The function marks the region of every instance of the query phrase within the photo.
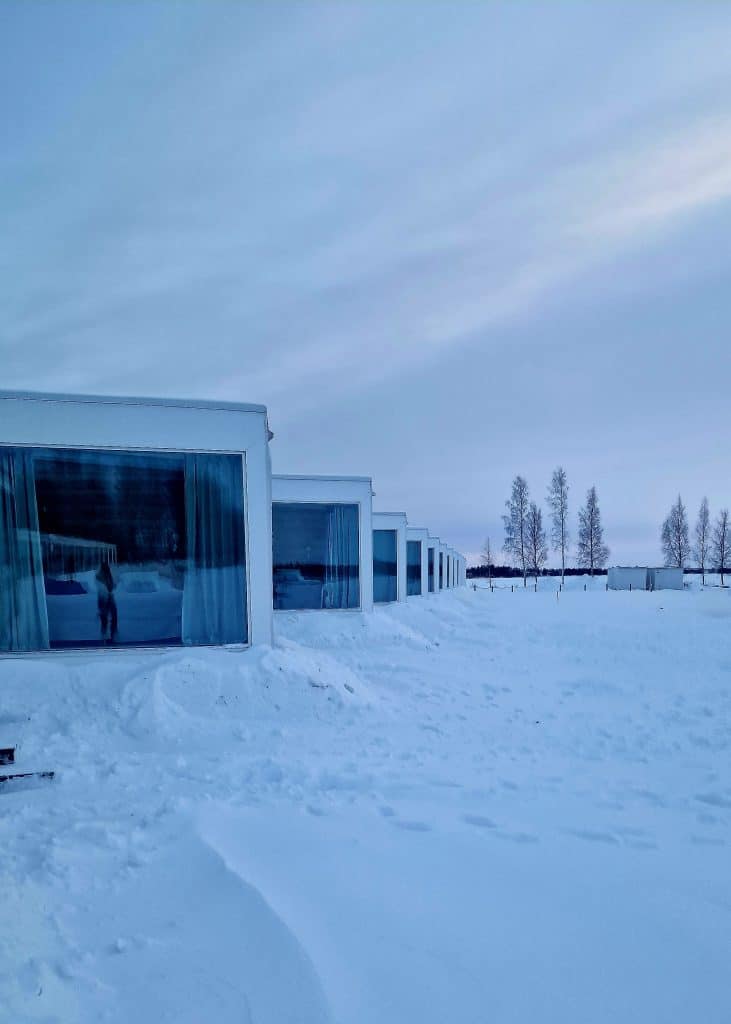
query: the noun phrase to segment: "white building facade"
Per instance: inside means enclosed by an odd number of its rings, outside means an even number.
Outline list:
[[[326,476],[291,476],[273,475],[272,480],[272,544],[273,602],[274,610],[329,610],[372,611],[373,605],[372,480],[366,477]]]
[[[429,585],[428,530],[424,528],[407,527],[407,597],[423,596],[428,593]]]
[[[264,406],[217,402],[0,392],[0,653],[100,648],[142,648],[272,643],[271,518],[271,474],[267,414]]]
[[[402,512],[386,513],[374,513],[372,522],[373,532],[373,599],[375,604],[407,601],[407,516]]]

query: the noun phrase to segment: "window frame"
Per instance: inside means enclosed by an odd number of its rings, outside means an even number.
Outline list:
[[[359,556],[358,571],[358,603],[356,607],[350,608],[335,608],[283,609],[274,607],[273,590],[272,594],[272,607],[274,614],[331,613],[358,613],[362,611],[363,597],[363,531],[362,524],[363,520],[362,501],[358,499],[289,499],[279,498],[272,500],[272,579],[273,581],[274,564],[273,549],[274,543],[273,510],[275,505],[311,505],[330,506],[334,505],[347,506],[357,506],[358,512],[358,552]]]
[[[249,505],[246,451],[198,448],[176,448],[153,446],[100,445],[96,444],[79,445],[20,442],[9,443],[0,441],[0,449],[17,449],[92,452],[108,452],[150,455],[158,454],[187,455],[217,455],[238,456],[242,460],[245,572],[246,641],[228,644],[215,644],[177,645],[155,644],[113,646],[107,645],[38,649],[30,651],[0,651],[0,658],[49,657],[76,657],[80,654],[98,655],[147,653],[160,654],[172,651],[203,649],[243,650],[251,647],[251,596],[249,530]]]

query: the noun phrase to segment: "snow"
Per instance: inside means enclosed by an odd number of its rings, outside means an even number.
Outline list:
[[[533,589],[463,590],[358,613],[282,613],[276,617],[277,645],[244,651],[107,652],[1,660],[0,746],[18,744],[18,769],[54,768],[55,782],[0,787],[0,1021],[216,1024],[468,1022],[729,1022],[731,1005],[727,971],[731,946],[731,593],[694,580],[686,592],[605,592],[605,580],[570,579],[560,598],[551,579]]]

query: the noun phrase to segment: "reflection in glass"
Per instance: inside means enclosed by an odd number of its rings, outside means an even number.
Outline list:
[[[316,609],[356,609],[360,607],[359,554],[359,513],[357,504],[339,504],[292,502],[274,502],[272,513],[273,537],[273,574],[274,608],[279,610]]]
[[[240,643],[247,641],[243,477],[242,457],[234,455],[146,453],[115,451],[0,447],[0,650],[30,650],[70,647]]]
[[[384,603],[397,601],[397,530],[382,530],[378,529],[373,531],[373,573],[374,603]]]
[[[407,541],[407,596],[416,596],[421,595],[422,590],[421,573],[421,565],[422,557],[420,541]]]
[[[434,548],[429,547],[428,550],[428,589],[431,594],[435,591],[435,569]]]

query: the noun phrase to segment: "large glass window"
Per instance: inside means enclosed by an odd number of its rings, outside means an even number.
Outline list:
[[[360,607],[359,552],[359,512],[357,504],[294,503],[274,502],[273,507],[273,570],[274,608],[279,610],[316,609],[356,609]]]
[[[243,461],[236,455],[146,453],[92,450],[0,447],[0,650],[25,650],[76,647],[238,643],[247,641]]]
[[[397,531],[375,529],[373,533],[373,575],[374,603],[380,603],[397,601]]]
[[[435,552],[434,548],[430,547],[428,549],[428,589],[431,594],[435,591],[435,557],[434,559]]]
[[[416,596],[421,595],[422,591],[421,569],[422,555],[422,546],[420,541],[415,541],[411,540],[407,542],[407,592],[408,596]]]
[[[406,594],[411,597],[415,597],[422,593],[422,541],[406,541]]]

